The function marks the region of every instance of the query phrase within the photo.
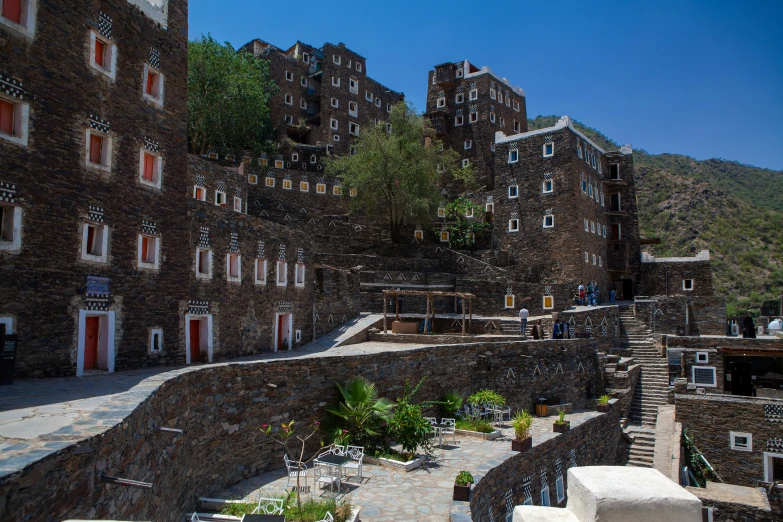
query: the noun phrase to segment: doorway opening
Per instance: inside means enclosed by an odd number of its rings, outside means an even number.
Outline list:
[[[85,372],[100,371],[114,372],[115,317],[113,312],[101,312],[81,310],[79,318],[77,356],[77,375],[81,377]]]
[[[275,319],[275,334],[273,351],[288,350],[292,349],[292,328],[293,318],[292,314],[285,314],[277,313]]]
[[[212,362],[213,356],[212,333],[212,315],[193,315],[187,314],[186,319],[186,364],[192,364],[198,362]]]

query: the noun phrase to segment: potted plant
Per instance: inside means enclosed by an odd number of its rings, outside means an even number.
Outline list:
[[[471,486],[474,480],[470,472],[466,471],[460,471],[455,480],[453,495],[453,500],[464,501],[469,501],[470,497],[470,492]]]
[[[520,452],[525,451],[532,448],[532,438],[529,434],[529,432],[533,419],[531,414],[526,410],[517,411],[511,421],[511,423],[515,433],[515,438],[512,442],[512,450]]]
[[[570,430],[570,421],[565,421],[565,414],[566,416],[565,410],[561,408],[558,414],[558,419],[554,422],[553,427],[553,431],[557,433],[564,433]]]
[[[611,409],[611,404],[609,404],[610,396],[605,394],[600,396],[597,402],[596,410],[600,412],[609,412]]]

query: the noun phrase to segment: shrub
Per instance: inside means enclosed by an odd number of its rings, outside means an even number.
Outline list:
[[[492,433],[494,429],[490,422],[484,419],[472,418],[467,419],[457,419],[455,427],[458,429],[483,433]]]
[[[426,379],[422,378],[415,388],[411,390],[406,379],[403,396],[397,399],[394,412],[388,424],[389,433],[402,447],[405,452],[415,453],[419,447],[423,447],[427,453],[431,453],[428,437],[432,430],[431,423],[422,415],[421,406],[412,402],[412,398]]]
[[[506,401],[500,394],[491,390],[485,389],[477,392],[468,397],[467,400],[468,404],[483,406],[491,405],[500,406],[505,406]]]
[[[463,399],[458,393],[451,392],[444,395],[441,400],[440,405],[442,417],[450,418],[454,418],[458,410],[462,407]]]
[[[609,400],[610,400],[610,396],[606,394],[603,395],[598,398],[598,404],[608,404]]]
[[[522,411],[517,411],[511,421],[517,440],[525,440],[529,435],[529,431],[533,421],[532,415],[526,410],[520,410]]]
[[[350,381],[343,387],[337,384],[341,400],[336,408],[331,408],[327,410],[336,420],[339,428],[347,430],[351,435],[353,443],[367,447],[374,447],[382,434],[382,427],[390,420],[393,405],[388,399],[380,398],[376,385],[361,377],[356,377]]]
[[[467,471],[460,471],[457,476],[455,480],[455,484],[459,486],[466,486],[473,483],[474,481],[471,473]]]
[[[558,413],[558,420],[554,421],[559,425],[562,425],[566,423],[565,417],[566,415],[565,410],[561,408]]]

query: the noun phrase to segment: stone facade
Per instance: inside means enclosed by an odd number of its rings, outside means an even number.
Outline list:
[[[87,3],[73,0],[53,2],[23,2],[28,26],[0,22],[3,100],[15,105],[14,135],[0,137],[0,187],[12,196],[1,198],[18,212],[18,228],[12,241],[0,243],[0,317],[12,319],[12,332],[19,335],[16,370],[18,376],[50,376],[80,373],[93,366],[116,369],[182,361],[175,353],[152,353],[152,329],[161,329],[164,346],[176,344],[181,321],[180,308],[187,299],[186,287],[182,283],[189,260],[187,253],[186,153],[187,1],[162,0],[160,9],[146,2],[119,0]],[[140,265],[141,236],[147,236],[159,245],[153,264]],[[99,344],[95,363],[90,342]]]
[[[636,298],[634,304],[635,317],[655,334],[682,335],[724,335],[726,331],[726,323],[725,296],[667,296],[659,295],[651,298]]]
[[[705,250],[692,257],[670,258],[657,258],[645,252],[641,258],[641,282],[638,294],[647,296],[712,297],[713,293],[712,275],[709,251]]]

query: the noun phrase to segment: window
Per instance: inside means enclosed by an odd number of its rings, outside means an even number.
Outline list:
[[[469,123],[473,123],[477,122],[478,118],[478,113],[476,112],[471,112],[469,115]]]
[[[561,503],[565,498],[564,483],[562,475],[558,475],[555,482],[556,488],[556,493],[557,503]]]
[[[234,206],[233,204],[234,211],[242,213],[242,199],[239,197],[234,196],[234,201]]]
[[[382,102],[380,98],[378,97],[375,98],[375,103],[376,107],[380,108],[382,104]]]
[[[0,12],[0,23],[27,36],[33,36],[35,28],[36,2],[33,0],[2,0],[2,9]]]
[[[341,56],[333,55],[333,63],[337,65],[340,65],[341,63]]]
[[[464,143],[464,149],[467,150],[472,148],[472,140],[466,140]]]
[[[581,146],[578,145],[577,148],[577,153],[579,158],[582,159],[583,155]]]
[[[308,86],[308,81],[307,77],[303,76],[300,79],[300,85],[306,87]]]
[[[490,148],[491,152],[495,153],[495,143],[493,142],[491,143],[490,144]]]
[[[0,208],[0,250],[21,250],[21,219],[22,211],[20,206],[1,205]]]
[[[424,239],[423,238],[423,230],[421,229],[416,229],[414,232],[414,238],[420,240]]]
[[[498,95],[498,99],[497,97],[498,102],[502,104],[503,102],[503,96],[502,92],[499,92]]]
[[[90,261],[105,263],[107,262],[108,230],[108,226],[96,224],[84,224],[83,228],[82,245],[82,259]]]
[[[589,263],[589,256],[588,252],[584,252],[584,261],[585,263]]]
[[[111,169],[112,140],[108,135],[89,129],[86,134],[87,144],[87,165],[91,167],[97,168],[108,171]]]
[[[293,73],[289,71],[285,71],[285,79],[288,81],[293,81]]]
[[[450,235],[448,231],[444,230],[443,229],[440,233],[440,241],[443,242],[449,242]]]
[[[545,193],[552,193],[553,191],[553,180],[549,179],[550,180],[544,180],[542,184],[542,192]]]
[[[518,101],[514,101],[512,102],[513,106],[513,110],[517,111],[518,113],[520,110],[520,104]]]
[[[505,98],[505,104],[507,107],[510,106],[510,96],[507,94]]]
[[[95,69],[113,80],[116,75],[116,47],[112,42],[92,30],[90,33],[90,65]]]
[[[27,146],[28,134],[29,105],[14,99],[8,99],[0,98],[0,138],[23,146]]]
[[[358,83],[355,79],[351,78],[349,80],[349,90],[354,93],[358,93]]]
[[[620,180],[620,173],[619,164],[612,164],[608,167],[610,167],[610,179],[615,180]]]
[[[585,218],[583,218],[584,229],[586,233],[587,232],[589,231],[589,221]]]
[[[150,353],[157,353],[162,351],[162,342],[163,330],[159,328],[154,328],[150,330],[149,347]]]
[[[521,124],[519,121],[515,120],[513,120],[513,127],[515,132],[519,133],[521,130]]]
[[[773,482],[783,480],[783,453],[763,452],[764,464],[764,476],[766,482]]]
[[[590,184],[588,186],[588,195],[591,199],[593,196],[593,186],[594,185]]]
[[[599,174],[603,173],[602,172],[602,164],[600,159],[599,157],[597,164],[597,169]]]
[[[693,279],[684,279],[683,282],[683,290],[688,291],[692,291],[694,287],[694,283]]]
[[[517,219],[511,219],[509,220],[508,231],[511,232],[515,232],[519,231],[519,220]]]
[[[463,76],[463,69],[459,68],[456,72],[456,77],[458,78],[462,78]]]
[[[333,141],[340,141],[340,136],[336,134],[334,135],[333,136]]]
[[[338,120],[332,118],[331,120],[330,118],[330,128],[333,130],[338,130],[339,124]]]
[[[226,255],[226,267],[227,281],[232,282],[241,282],[241,256],[237,253],[230,253]]]
[[[352,197],[356,197],[358,193],[357,189],[355,188],[350,188],[349,191],[349,196]]]
[[[353,135],[354,136],[359,136],[359,125],[353,122],[349,122],[349,134]]]
[[[489,94],[490,92],[490,98],[494,100],[496,99],[496,91],[494,88],[490,88]]]
[[[310,57],[308,53],[303,53],[302,55],[302,59],[304,63],[309,63],[310,59]]]
[[[339,106],[339,100],[336,98],[331,98],[331,106],[335,108],[338,108]]]
[[[592,264],[595,265],[597,264],[597,259],[595,254],[592,254]]]
[[[708,352],[696,352],[696,362],[699,363],[708,363]]]
[[[505,122],[503,117],[500,117],[499,122],[500,127],[504,127],[505,126]]]
[[[508,159],[508,163],[516,163],[518,160],[518,150],[514,149],[509,151]]]
[[[391,123],[386,123],[385,128],[387,133],[391,133],[392,131],[392,127]]]
[[[602,235],[605,239],[606,237],[606,230],[607,230],[605,225],[603,226],[602,227]]]
[[[333,195],[338,196],[339,196],[342,194],[342,190],[340,186],[336,185],[334,186],[333,187]]]
[[[358,106],[356,102],[351,101],[349,104],[348,111],[349,115],[356,117],[358,112]]]
[[[284,101],[286,105],[293,105],[293,96],[290,94],[285,94]]]
[[[215,205],[222,206],[226,206],[226,193],[215,190]]]
[[[438,207],[437,212],[437,217],[440,218],[445,218],[445,208],[443,207]]]
[[[164,77],[162,73],[145,63],[144,66],[144,98],[161,106],[163,102],[164,86]]]
[[[194,190],[193,197],[198,200],[201,201],[206,201],[206,190],[204,187],[194,186]]]
[[[543,309],[547,310],[554,309],[554,300],[553,296],[543,296],[543,301],[542,305]]]
[[[258,180],[258,176],[255,174],[249,174],[248,177],[248,183],[254,185],[256,185]]]
[[[494,213],[494,203],[490,202],[489,202],[485,204],[485,212],[492,213]]]
[[[466,209],[465,216],[467,218],[473,218],[474,216],[474,211],[473,207],[470,207]]]
[[[266,285],[267,279],[267,262],[265,259],[257,258],[255,262],[254,278],[255,284]]]
[[[621,202],[621,197],[619,193],[615,193],[610,195],[610,211],[614,212],[618,212],[622,211]]]
[[[461,115],[457,115],[455,118],[455,126],[462,126],[464,121],[463,116]]]
[[[438,97],[436,103],[436,107],[441,108],[445,107],[446,106],[446,102],[445,97]]]
[[[468,159],[463,159],[461,163],[462,168],[466,168],[469,167],[470,163],[470,160]]]
[[[711,387],[716,387],[716,367],[692,366],[692,383],[698,386]]]
[[[495,123],[495,114],[494,112],[490,112],[489,118],[491,123]]]
[[[140,152],[140,180],[142,184],[158,188],[161,186],[161,170],[162,162],[160,156],[142,148]]]
[[[545,157],[549,157],[553,156],[554,152],[554,143],[549,142],[551,143],[545,143],[543,147],[543,156]]]
[[[605,206],[604,194],[602,191],[600,194],[600,204],[602,207]]]
[[[265,158],[259,158],[258,163],[259,166],[267,166],[268,162],[269,161]]]
[[[274,177],[268,176],[265,179],[265,186],[268,187],[273,188],[275,187],[275,183],[276,181]]]
[[[296,263],[295,268],[295,287],[301,288],[305,286],[305,265],[301,263]]]
[[[472,100],[477,100],[478,96],[478,90],[476,89],[471,89],[469,92],[469,100],[474,101]]]
[[[373,95],[370,91],[366,91],[365,94],[365,99],[370,102],[374,101],[373,100]]]
[[[287,262],[283,261],[278,261],[276,264],[276,271],[277,273],[276,278],[277,282],[277,286],[287,286]]]
[[[340,87],[340,78],[337,78],[333,76],[331,79],[332,86],[339,87]]]
[[[317,183],[316,188],[316,193],[319,194],[326,194],[326,184],[324,183]]]
[[[349,155],[352,156],[356,155],[357,153],[357,147],[353,145],[349,146]]]
[[[138,269],[153,269],[157,270],[159,267],[159,250],[160,246],[159,237],[140,234],[138,237],[137,262]]]
[[[459,104],[464,103],[464,93],[457,93],[455,96],[455,103]]]
[[[602,267],[602,259],[600,255],[598,258],[598,266],[601,267]]]
[[[518,186],[516,185],[512,185],[508,187],[508,195],[509,199],[513,199],[518,197]]]
[[[591,221],[590,223],[591,233],[595,234],[595,222]]]
[[[550,215],[546,215],[543,219],[543,228],[553,228],[554,226],[554,216]]]
[[[357,61],[355,65],[356,67],[356,71],[361,72],[362,70],[362,63],[358,61]]]
[[[392,105],[389,103],[387,103],[386,108],[386,109],[389,114],[392,110]]]
[[[752,451],[752,434],[750,433],[736,432],[730,431],[730,448],[734,450],[750,452]]]
[[[309,182],[307,181],[301,181],[300,184],[300,191],[303,192],[309,192]]]
[[[504,301],[504,307],[508,309],[509,308],[515,308],[515,296],[513,295],[506,295]]]

